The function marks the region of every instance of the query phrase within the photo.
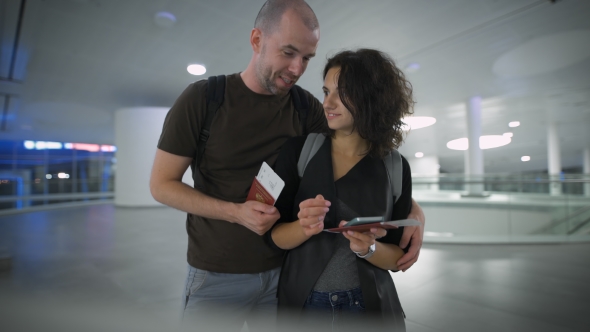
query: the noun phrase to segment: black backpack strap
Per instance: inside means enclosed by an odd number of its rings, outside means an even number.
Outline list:
[[[197,142],[197,155],[191,166],[192,166],[194,185],[195,188],[203,189],[203,184],[201,176],[199,173],[199,168],[204,155],[206,144],[209,138],[211,125],[215,114],[223,102],[225,89],[225,78],[224,74],[219,76],[212,76],[208,78],[207,86],[206,109],[205,120],[200,129],[199,138]],[[201,98],[201,96],[195,96],[195,98]],[[200,103],[200,100],[196,103],[196,104]]]
[[[204,155],[206,144],[209,138],[211,125],[216,112],[224,101],[225,83],[226,78],[224,74],[219,76],[212,76],[208,78],[207,93],[207,106],[205,120],[200,130],[199,141],[198,139],[197,145],[196,168],[198,168]]]
[[[302,88],[295,84],[291,90],[292,97],[293,103],[295,108],[298,113],[303,135],[308,135],[307,124],[307,118],[309,107],[309,102],[306,94]]]

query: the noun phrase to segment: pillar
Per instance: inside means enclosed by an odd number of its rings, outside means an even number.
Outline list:
[[[415,188],[426,189],[433,191],[438,191],[439,187],[439,179],[440,171],[439,158],[436,156],[425,156],[421,158],[409,158],[408,160],[412,173],[414,186]],[[417,187],[416,185],[421,183],[426,184],[426,186],[422,185]]]
[[[590,197],[590,147],[584,150],[583,155],[583,166],[584,180],[589,182],[584,182],[584,195],[588,197]]]
[[[466,180],[470,182],[480,182],[478,183],[468,183],[466,187],[468,196],[479,196],[483,195],[484,188],[483,179],[484,174],[483,153],[479,145],[479,141],[481,134],[481,97],[477,96],[469,99],[467,103],[467,127],[469,147],[466,153],[466,168],[465,170]]]
[[[550,195],[560,195],[562,191],[561,181],[560,183],[562,169],[561,166],[561,159],[559,139],[557,125],[555,122],[550,122],[548,125],[548,171],[549,179],[551,180],[550,185]]]
[[[116,110],[115,119],[115,138],[117,165],[115,180],[115,205],[131,207],[154,206],[160,205],[151,195],[149,185],[151,170],[164,120],[169,108],[159,107],[135,107]]]

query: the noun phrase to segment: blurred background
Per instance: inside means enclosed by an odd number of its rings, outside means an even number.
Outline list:
[[[414,116],[406,119],[407,138],[400,150],[413,168],[414,197],[426,211],[425,244],[418,263],[406,273],[393,274],[407,316],[408,331],[468,331],[479,330],[534,331],[583,331],[583,309],[590,307],[590,287],[585,282],[590,275],[590,105],[590,0],[338,0],[309,0],[322,26],[317,54],[298,83],[321,100],[321,73],[326,57],[340,50],[361,47],[377,48],[390,54],[412,83],[417,103]],[[14,331],[52,326],[56,329],[111,328],[162,330],[178,320],[185,268],[186,238],[183,213],[159,205],[149,194],[148,178],[165,113],[188,84],[212,75],[231,74],[245,69],[252,55],[248,37],[263,0],[0,0],[0,293],[0,323]],[[44,312],[39,326],[32,323],[32,307]],[[193,183],[187,172],[184,181]]]

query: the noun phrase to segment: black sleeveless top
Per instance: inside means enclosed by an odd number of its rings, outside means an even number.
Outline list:
[[[280,153],[275,166],[275,171],[285,182],[285,187],[275,205],[282,216],[277,223],[296,221],[300,202],[320,194],[333,203],[339,199],[355,212],[363,216],[372,216],[383,215],[386,210],[386,192],[389,184],[383,160],[367,155],[344,176],[334,182],[331,154],[331,140],[327,139],[308,164],[303,176],[300,180],[297,171],[297,163],[306,137],[294,137],[286,142]],[[279,318],[286,311],[291,315],[299,313],[307,297],[333,255],[337,246],[336,236],[342,235],[323,232],[314,236],[298,247],[286,252],[278,288]],[[403,311],[392,279],[388,271],[379,268],[360,258],[356,258],[360,284],[368,315],[382,318],[383,324],[389,329],[405,331]],[[394,206],[392,215],[385,218],[389,220],[405,219],[411,210],[411,172],[406,159],[402,157],[403,174],[402,179],[402,194]],[[333,204],[324,221],[325,228],[337,227],[342,214],[337,211],[343,208],[337,204]],[[389,230],[386,236],[378,240],[385,243],[399,244],[404,229]],[[275,246],[268,232],[266,238],[270,244]]]

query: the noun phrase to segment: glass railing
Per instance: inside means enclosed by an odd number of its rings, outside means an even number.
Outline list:
[[[425,241],[436,242],[517,242],[590,241],[590,175],[563,175],[558,177],[521,175],[486,175],[478,178],[466,176],[462,174],[444,174],[439,176],[425,176],[413,175],[413,197],[423,208],[427,217],[425,232]],[[113,177],[105,178],[73,179],[64,178],[40,179],[28,183],[17,179],[0,178],[0,214],[62,206],[71,206],[104,202],[111,202],[114,196]]]
[[[76,203],[82,204],[113,199],[114,195],[114,188],[113,178],[100,178],[78,179],[65,178],[39,179],[32,181],[23,181],[20,177],[0,177],[0,213],[20,212],[30,210],[35,210],[62,205],[70,206]]]
[[[590,196],[590,174],[563,174],[555,176],[543,175],[520,174],[516,175],[512,174],[493,174],[467,177],[463,174],[442,174],[435,176],[425,176],[412,174],[413,190],[462,191],[469,191],[471,185],[476,185],[483,186],[483,191],[494,192],[536,193],[545,194],[558,193],[585,196],[586,195]]]
[[[590,175],[537,176],[523,175],[488,175],[477,177],[467,177],[462,174],[445,174],[438,176],[413,176],[413,196],[423,208],[427,216],[427,222],[425,230],[425,240],[435,242],[535,242],[590,241]]]

